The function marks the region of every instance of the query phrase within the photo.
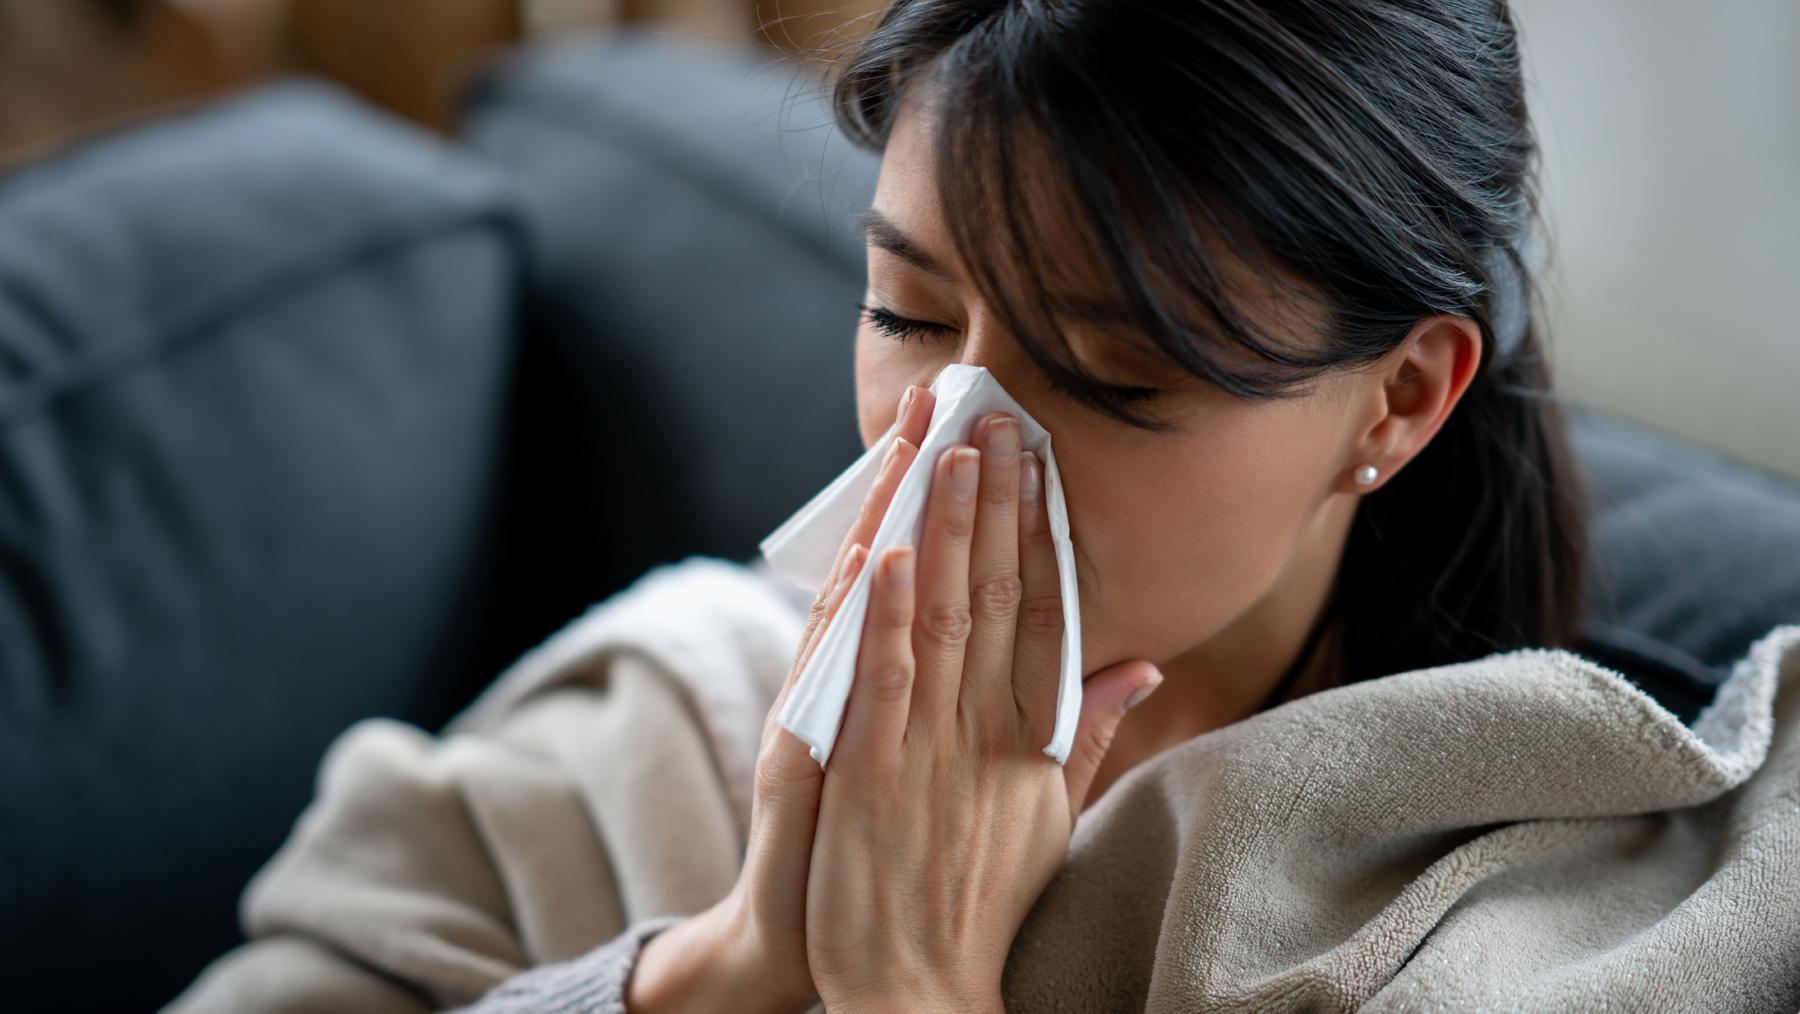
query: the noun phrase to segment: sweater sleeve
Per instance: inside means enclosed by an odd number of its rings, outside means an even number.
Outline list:
[[[484,1010],[621,1010],[622,991],[643,941],[684,913],[699,912],[728,892],[739,867],[731,808],[700,731],[667,681],[647,663],[632,657],[609,661],[607,690],[572,685],[542,692],[484,730],[441,737],[389,719],[365,719],[346,731],[328,749],[315,797],[277,853],[252,880],[239,906],[247,941],[215,961],[169,1006],[170,1014],[343,1012],[347,1014],[420,1014],[491,1000]],[[582,990],[552,1003],[559,971],[581,978]]]
[[[685,916],[665,915],[640,919],[611,940],[572,960],[535,967],[503,981],[469,1007],[457,1008],[454,1014],[627,1014],[625,1003],[626,987],[645,944],[658,933],[681,922]]]

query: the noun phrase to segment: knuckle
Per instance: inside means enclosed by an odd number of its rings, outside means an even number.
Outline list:
[[[811,629],[823,621],[829,609],[829,588],[821,590],[809,608],[806,623],[807,630]]]
[[[926,611],[922,619],[923,632],[933,640],[946,645],[958,644],[967,639],[972,627],[972,617],[970,609],[966,603],[957,602],[937,605]]]
[[[791,803],[805,802],[815,798],[822,770],[802,743],[780,744],[779,737],[793,735],[777,725],[773,736],[764,742],[756,760],[752,778],[753,798],[765,804],[781,807]]]
[[[792,676],[764,717],[759,745],[758,759],[771,752],[778,737],[786,731],[780,720],[780,715],[792,684]]]
[[[1081,748],[1090,771],[1097,770],[1110,748],[1113,731],[1109,728],[1096,728],[1081,738]]]
[[[1048,593],[1033,596],[1021,603],[1019,609],[1019,626],[1028,633],[1046,635],[1060,635],[1064,626],[1064,611],[1060,593]]]
[[[796,789],[799,781],[792,772],[769,751],[765,750],[758,758],[754,774],[754,796],[764,799],[783,799]]]
[[[956,545],[966,544],[972,540],[975,522],[974,512],[969,509],[952,509],[944,512],[940,527],[940,531],[949,542]]]
[[[977,581],[971,589],[972,598],[985,617],[1004,619],[1011,618],[1021,606],[1022,584],[1017,574],[1005,573]]]
[[[897,705],[908,701],[913,680],[913,674],[910,666],[903,662],[894,662],[879,667],[871,674],[869,685],[872,696],[877,703],[884,705]]]
[[[1017,481],[1011,482],[985,482],[980,485],[979,500],[982,510],[988,512],[1012,512],[1016,502]]]

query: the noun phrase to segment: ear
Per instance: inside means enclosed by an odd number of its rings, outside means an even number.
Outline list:
[[[1470,318],[1451,315],[1435,315],[1419,320],[1401,345],[1391,355],[1392,364],[1376,374],[1374,420],[1355,444],[1343,481],[1347,489],[1364,494],[1380,487],[1429,444],[1472,382],[1483,349],[1479,326]],[[1350,476],[1365,463],[1379,469],[1375,485],[1359,487]]]

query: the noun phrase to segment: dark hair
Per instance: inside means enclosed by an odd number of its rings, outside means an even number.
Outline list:
[[[1578,635],[1584,541],[1582,492],[1531,309],[1535,299],[1527,250],[1536,220],[1535,143],[1525,106],[1516,32],[1502,0],[976,0],[898,0],[839,66],[832,103],[839,126],[859,147],[883,149],[903,99],[925,82],[940,96],[931,120],[944,219],[961,261],[991,309],[1051,379],[1094,408],[1147,431],[1161,424],[1132,410],[1129,395],[1082,370],[1056,320],[1070,314],[1029,252],[1054,206],[1089,246],[1113,303],[1102,311],[1188,373],[1247,400],[1298,396],[1323,370],[1367,368],[1397,348],[1421,317],[1447,312],[1477,321],[1485,349],[1474,380],[1431,443],[1380,489],[1361,497],[1332,600],[1345,635],[1340,671],[1350,681],[1528,646],[1573,646]],[[1313,299],[1326,333],[1293,340],[1235,306],[1225,272],[1235,263],[1289,297]],[[1023,167],[1049,174],[1052,194],[1023,184]]]

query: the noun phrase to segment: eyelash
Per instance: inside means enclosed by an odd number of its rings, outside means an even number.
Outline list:
[[[946,326],[899,316],[886,308],[858,302],[857,306],[863,313],[866,320],[878,331],[903,343],[916,338],[922,342],[927,334],[938,334],[952,330]]]
[[[857,302],[856,305],[870,325],[883,334],[903,343],[912,340],[923,342],[928,335],[937,335],[954,330],[947,326],[900,316],[884,307]],[[1122,389],[1117,396],[1126,403],[1149,401],[1161,393],[1159,389],[1139,386]],[[1063,396],[1072,400],[1078,400],[1074,392],[1052,379],[1048,386]]]

